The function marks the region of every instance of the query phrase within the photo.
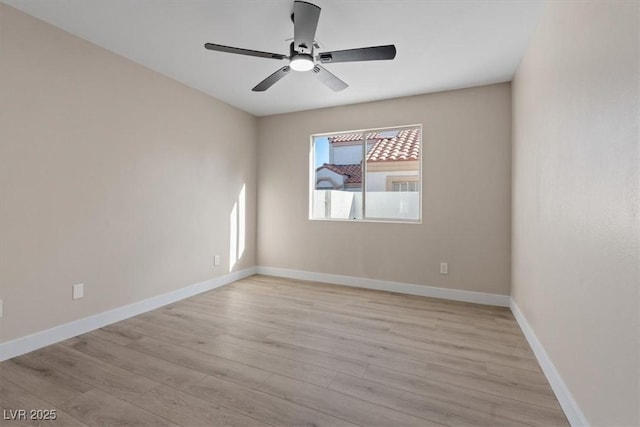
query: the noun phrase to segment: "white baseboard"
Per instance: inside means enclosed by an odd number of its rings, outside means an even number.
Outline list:
[[[88,317],[74,321],[9,341],[0,344],[0,361],[6,360],[73,337],[105,326],[155,309],[163,306],[225,285],[249,276],[256,274],[256,267],[251,267],[173,291]]]
[[[304,271],[262,266],[257,266],[257,274],[284,277],[294,279],[327,283],[362,288],[372,289],[406,294],[452,300],[504,307],[509,307],[510,303],[510,297],[506,295],[502,295],[469,291],[443,288],[397,282],[387,281],[349,276]]]
[[[583,413],[571,394],[566,384],[532,329],[521,311],[512,298],[510,306],[512,312],[525,336],[537,359],[559,402],[571,426],[576,427],[588,427],[589,425]]]

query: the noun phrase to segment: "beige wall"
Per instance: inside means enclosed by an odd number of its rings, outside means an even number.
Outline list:
[[[362,104],[259,118],[258,227],[258,265],[344,275],[498,294],[509,294],[510,266],[510,180],[511,102],[510,83]],[[308,216],[309,166],[309,138],[310,134],[409,124],[423,124],[423,221],[420,225],[404,224],[309,221]],[[438,274],[440,261],[449,261],[450,274],[446,276]]]
[[[1,342],[114,308],[228,273],[230,212],[243,184],[247,184],[246,251],[234,270],[255,265],[255,189],[257,128],[256,118],[4,5],[0,5],[0,206],[0,298],[4,299]],[[71,301],[71,285],[85,283],[85,299]],[[213,269],[213,254],[222,255],[222,266]]]
[[[640,231],[638,102],[639,2],[550,2],[513,82],[514,129],[513,175],[513,296],[590,423],[595,426],[640,426],[639,362],[639,341]]]

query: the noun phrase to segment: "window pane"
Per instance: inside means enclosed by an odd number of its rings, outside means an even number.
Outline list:
[[[373,139],[373,143],[367,151],[366,158],[365,189],[365,218],[416,220],[420,220],[420,191],[419,193],[421,139],[420,128],[404,128],[392,133],[378,133]]]
[[[310,217],[314,219],[387,220],[420,221],[421,155],[421,126],[401,127],[394,129],[359,131],[312,136],[311,207]]]
[[[363,147],[362,135],[350,134],[342,135],[314,137],[313,142],[314,176],[313,181],[312,218],[351,219],[362,219],[362,169]]]

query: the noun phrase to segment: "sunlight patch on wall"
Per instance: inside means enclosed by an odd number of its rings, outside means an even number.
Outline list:
[[[242,257],[245,249],[246,217],[246,184],[243,184],[242,188],[239,194],[238,201],[238,255],[237,257],[239,261]]]
[[[229,271],[231,272],[236,264],[242,257],[244,253],[246,245],[246,184],[243,185],[234,204],[230,214],[230,226],[229,255]]]
[[[229,254],[229,271],[232,271],[237,261],[237,252],[238,230],[238,220],[237,203],[234,203],[232,210],[230,214],[230,231]]]

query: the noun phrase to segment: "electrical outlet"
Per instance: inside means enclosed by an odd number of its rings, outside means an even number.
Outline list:
[[[440,273],[444,275],[448,274],[448,263],[444,262],[441,262],[440,265]]]
[[[214,266],[216,266],[220,265],[220,255],[215,255],[214,258]]]
[[[78,299],[83,298],[84,294],[84,285],[82,284],[77,284],[72,286],[72,299]]]

